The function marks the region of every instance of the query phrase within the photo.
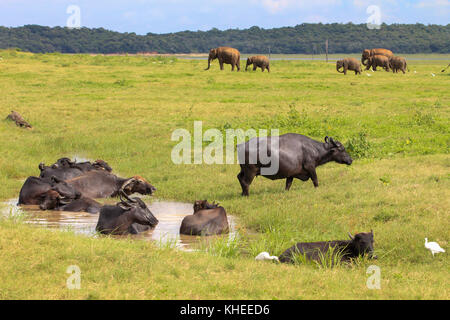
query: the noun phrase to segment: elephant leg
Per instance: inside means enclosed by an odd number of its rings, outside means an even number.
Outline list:
[[[236,64],[237,68],[238,73],[240,70],[240,59],[239,57]]]
[[[234,71],[235,67],[236,66],[232,63],[231,65],[232,67],[231,71]]]
[[[293,177],[288,177],[286,180],[285,190],[288,191],[289,191],[293,181]]]
[[[348,68],[345,66],[344,67],[344,75],[348,74],[347,73]]]
[[[223,64],[224,64],[222,60],[219,60],[220,68],[220,70],[224,70],[224,68]]]
[[[265,66],[263,65],[261,68],[263,73],[265,70]]]
[[[267,69],[270,74],[270,66],[268,64]]]
[[[253,71],[256,71],[257,67],[254,63],[253,67]]]

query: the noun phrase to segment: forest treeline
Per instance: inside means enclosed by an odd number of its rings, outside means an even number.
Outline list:
[[[211,48],[219,46],[231,46],[237,48],[243,53],[252,53],[319,54],[325,52],[325,41],[329,39],[329,53],[353,53],[360,52],[365,48],[372,48],[383,47],[399,53],[450,53],[450,24],[446,25],[401,24],[381,25],[380,29],[368,29],[366,24],[322,24],[303,24],[292,27],[265,29],[254,26],[248,29],[231,29],[222,31],[217,29],[212,29],[208,31],[184,31],[175,33],[138,35],[134,33],[123,33],[111,31],[101,28],[89,28],[71,29],[63,27],[50,27],[35,25],[28,25],[12,28],[0,27],[0,49],[11,48],[19,48],[25,51],[35,52],[88,53],[130,53],[147,52],[170,53],[206,53]]]

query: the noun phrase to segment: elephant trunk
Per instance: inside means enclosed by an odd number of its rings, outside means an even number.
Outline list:
[[[208,67],[204,70],[209,70],[210,69],[210,65],[211,59],[209,56],[208,61]]]
[[[342,69],[343,67],[343,65],[336,65],[336,68],[337,72],[342,73],[345,71],[339,71],[341,67]]]
[[[367,66],[366,61],[368,61],[368,58],[366,57],[362,57],[361,62],[363,66]]]

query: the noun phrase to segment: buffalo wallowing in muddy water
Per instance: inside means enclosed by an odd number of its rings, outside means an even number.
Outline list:
[[[311,179],[315,187],[318,187],[318,180],[316,172],[316,167],[332,161],[342,164],[351,165],[352,159],[341,143],[328,136],[325,138],[324,142],[320,142],[303,135],[293,133],[289,133],[274,138],[278,138],[278,147],[276,151],[272,149],[272,141],[273,137],[253,138],[246,142],[237,146],[239,159],[241,170],[237,177],[240,183],[242,190],[242,195],[249,196],[249,187],[255,177],[261,175],[272,180],[282,179],[286,179],[286,184],[285,189],[289,190],[292,184],[294,177],[303,181]],[[274,165],[273,161],[278,161],[277,171],[271,174],[263,174],[262,169],[270,167]],[[263,163],[260,156],[264,153],[270,157],[272,163]],[[267,148],[267,150],[262,150],[262,148]]]
[[[201,235],[206,236],[227,233],[229,229],[228,221],[225,209],[217,204],[213,203],[213,204],[208,203],[206,199],[201,201],[194,201],[194,211],[193,215],[188,215],[183,220],[180,227],[180,234],[191,235]]]
[[[111,173],[112,169],[104,160],[97,160],[92,163],[88,161],[84,162],[76,162],[72,161],[68,158],[60,158],[52,166],[46,166],[42,163],[38,166],[41,172],[40,177],[29,177],[25,182],[21,189],[18,204],[33,205],[39,205],[40,209],[45,210],[72,211],[78,212],[83,211],[91,213],[98,213],[102,206],[95,198],[104,198],[117,196],[122,192],[129,196],[135,192],[145,195],[151,195],[157,189],[143,178],[139,176],[134,176],[130,178],[121,178]]]
[[[156,226],[159,223],[157,219],[142,200],[138,198],[129,198],[123,191],[119,195],[122,201],[114,205],[106,205],[101,208],[96,230],[101,233],[106,234],[122,235],[127,234],[138,234]]]

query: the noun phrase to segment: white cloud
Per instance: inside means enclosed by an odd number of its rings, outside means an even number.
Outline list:
[[[259,4],[263,6],[267,11],[274,14],[280,12],[287,10],[285,9],[302,8],[314,8],[327,7],[340,4],[342,3],[342,0],[322,0],[318,1],[304,0],[252,0],[253,3]]]
[[[433,8],[448,7],[450,6],[450,0],[428,0],[426,1],[422,1],[416,4],[415,7],[420,8],[424,8],[429,7]]]

